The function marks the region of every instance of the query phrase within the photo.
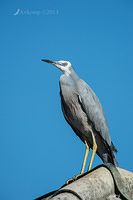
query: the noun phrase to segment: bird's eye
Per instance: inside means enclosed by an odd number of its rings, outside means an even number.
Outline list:
[[[67,66],[67,62],[58,62],[61,66],[66,67]]]

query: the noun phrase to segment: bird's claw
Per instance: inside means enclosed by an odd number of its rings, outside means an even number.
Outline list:
[[[68,183],[73,182],[77,180],[77,178],[81,176],[81,174],[77,174],[79,175],[76,175],[72,178],[68,179],[66,182],[66,184],[70,184]]]

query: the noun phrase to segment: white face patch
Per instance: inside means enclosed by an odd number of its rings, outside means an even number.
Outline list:
[[[70,62],[68,61],[60,61],[56,62],[56,67],[60,69],[62,72],[68,76],[69,76],[69,75],[71,72],[72,66]]]

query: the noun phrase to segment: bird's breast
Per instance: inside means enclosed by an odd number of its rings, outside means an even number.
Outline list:
[[[88,120],[86,115],[83,111],[79,102],[79,97],[78,92],[77,92],[71,88],[65,86],[65,88],[63,87],[61,87],[61,93],[60,91],[61,97],[61,103],[62,109],[64,116],[69,123],[70,124],[77,129],[84,132],[88,132],[90,129],[90,125],[88,124]]]

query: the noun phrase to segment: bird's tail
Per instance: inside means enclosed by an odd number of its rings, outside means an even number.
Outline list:
[[[115,167],[119,167],[119,165],[115,155],[113,151],[112,155],[113,163]]]
[[[113,143],[111,141],[111,146],[112,150],[116,153],[118,152]]]
[[[113,163],[115,167],[118,167],[119,165],[117,160],[115,154],[116,153],[118,152],[114,145],[113,144],[112,142],[111,147],[111,155],[112,165]]]

